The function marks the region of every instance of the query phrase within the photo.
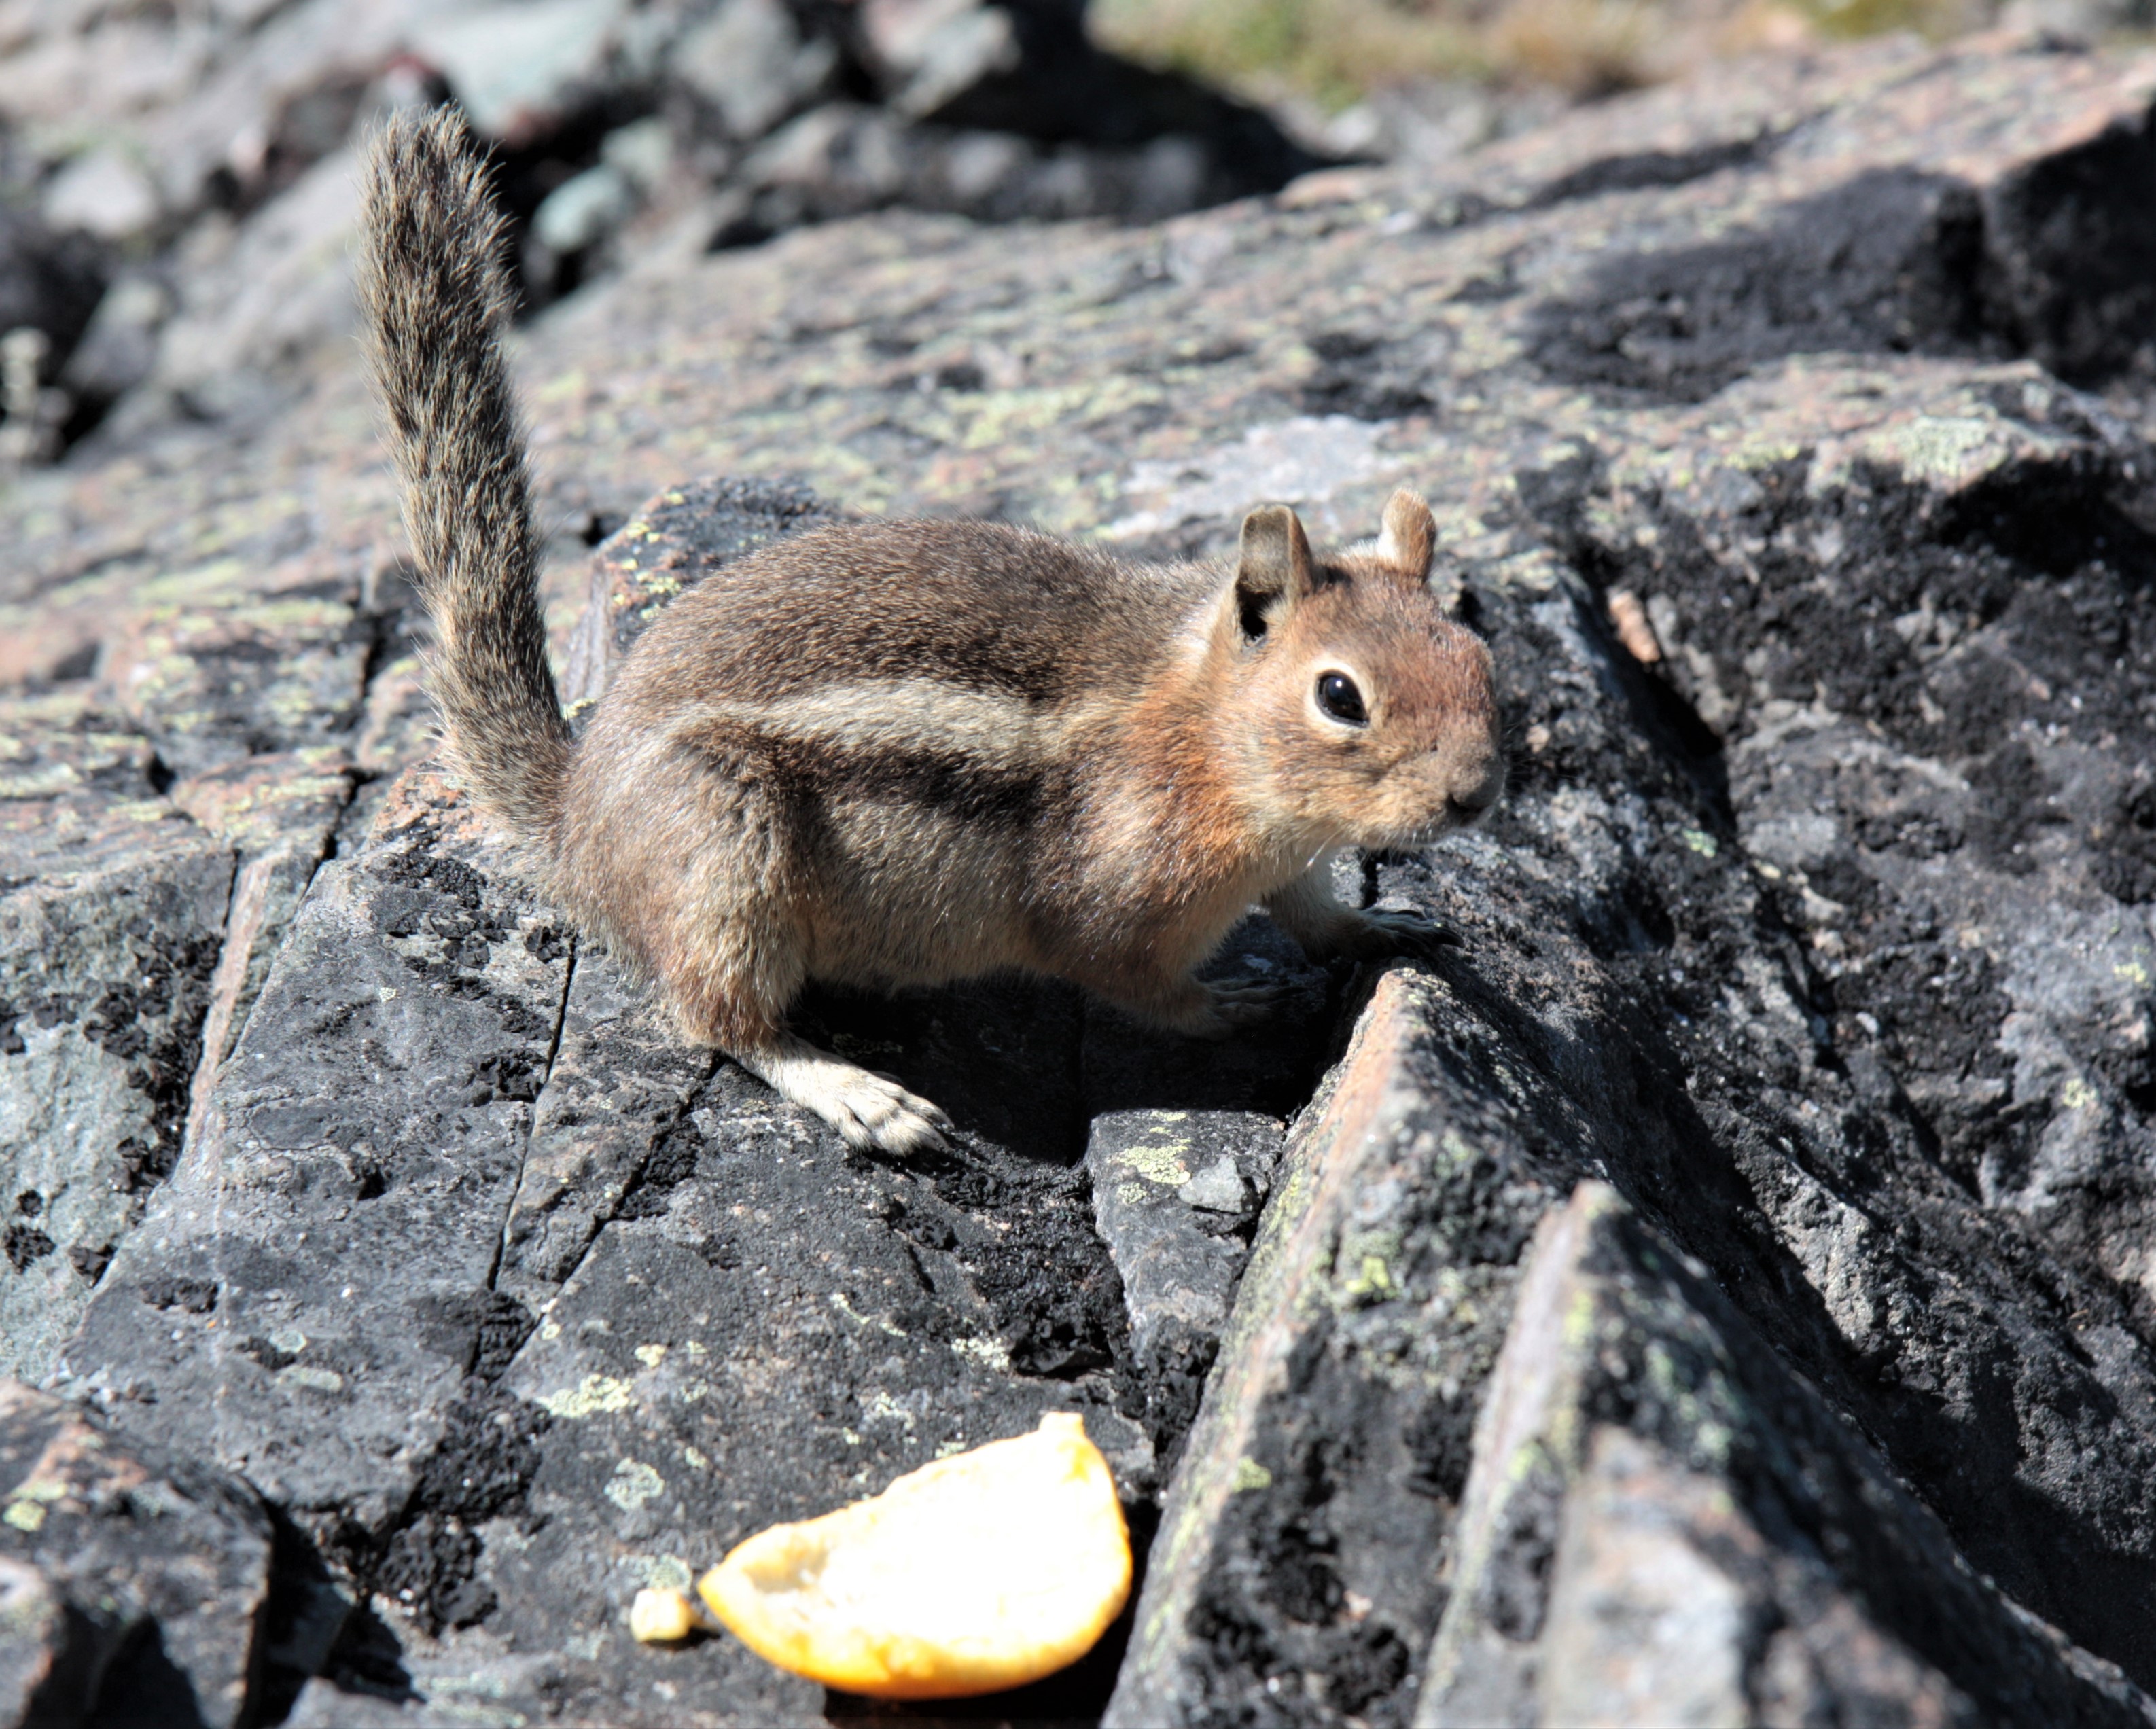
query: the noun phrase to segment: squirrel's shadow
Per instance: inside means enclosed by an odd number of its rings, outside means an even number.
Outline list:
[[[1313,966],[1268,919],[1253,916],[1239,925],[1204,973],[1208,977],[1252,977],[1281,987],[1280,998],[1268,1019],[1219,1042],[1184,1037],[1147,1026],[1061,981],[1005,976],[888,995],[814,988],[796,1007],[792,1021],[802,1034],[870,1069],[887,1073],[945,1109],[963,1138],[978,1137],[1022,1157],[1069,1165],[1083,1156],[1091,1121],[1106,1113],[1141,1109],[1247,1112],[1285,1119],[1306,1101],[1334,1049],[1348,975]]]

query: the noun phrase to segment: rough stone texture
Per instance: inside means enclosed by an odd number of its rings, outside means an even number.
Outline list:
[[[1508,1334],[1486,1393],[1450,1562],[1446,1604],[1414,1721],[1420,1726],[1461,1722],[2017,1721],[2133,1723],[2149,1721],[2148,1704],[2111,1667],[2080,1656],[1996,1597],[1955,1553],[1944,1531],[1732,1311],[1697,1264],[1686,1264],[1603,1184],[1588,1183],[1538,1229]]]
[[[301,911],[213,1093],[188,1157],[116,1257],[66,1366],[110,1404],[156,1406],[160,1434],[247,1477],[296,1516],[335,1516],[369,1533],[383,1530],[404,1503],[479,1347],[485,1287],[560,1018],[567,952],[547,911],[473,868],[477,837],[442,811],[439,790],[416,777],[393,796],[359,855],[327,866]]]
[[[9,1721],[49,1725],[182,1723],[225,1729],[246,1721],[255,1699],[252,1629],[268,1613],[273,1521],[246,1484],[137,1442],[81,1408],[7,1381],[0,1383],[0,1480],[6,1483],[0,1527],[0,1707]]]
[[[1359,1019],[1354,1042],[1288,1145],[1219,1366],[1163,1517],[1127,1659],[1106,1721],[1124,1725],[1296,1716],[1400,1717],[1441,1598],[1436,1567],[1466,1460],[1465,1431],[1496,1347],[1521,1235],[1549,1193],[1520,1172],[1508,1183],[1476,1160],[1459,1134],[1428,1123],[1432,1007],[1427,986],[1409,973],[1391,972]]]
[[[246,748],[286,741],[223,709],[167,700],[182,684],[199,692],[207,654],[172,652],[162,665],[189,669],[164,685],[136,662],[131,713],[78,683],[0,702],[0,1009],[9,1026],[0,1044],[0,1148],[8,1214],[0,1288],[0,1364],[18,1375],[44,1378],[151,1189],[172,1169],[351,793],[344,757],[334,744],[248,757]],[[271,617],[242,659],[255,689],[307,676],[315,634],[257,601],[249,609]],[[286,684],[284,711],[304,716],[293,730],[333,733],[351,719],[334,707],[317,716],[307,691]],[[171,601],[151,594],[142,612],[119,627],[136,645],[176,612]],[[176,782],[170,757],[224,760]]]
[[[178,1161],[236,868],[233,850],[153,793],[147,744],[83,700],[51,696],[8,701],[0,713],[0,1366],[16,1376],[42,1377],[78,1321],[114,1249],[141,1214],[143,1197]]]
[[[1045,986],[811,1003],[809,1026],[951,1107],[964,1132],[948,1161],[865,1161],[726,1065],[679,1049],[650,1008],[533,900],[440,786],[406,769],[427,747],[393,505],[356,380],[328,377],[264,434],[201,425],[11,485],[0,593],[8,716],[7,905],[110,913],[121,884],[196,883],[160,925],[201,943],[166,1015],[187,1149],[138,1226],[128,1213],[61,1383],[176,1449],[242,1471],[285,1519],[259,1661],[261,1715],[309,1722],[802,1721],[860,1709],[777,1678],[722,1639],[670,1654],[631,1649],[618,1618],[636,1583],[678,1577],[749,1529],[872,1489],[945,1445],[1080,1408],[1113,1456],[1140,1534],[1162,1521],[1127,1644],[998,1713],[1085,1721],[1402,1725],[1442,1708],[1430,1654],[1466,1649],[1494,1556],[1548,1557],[1490,1674],[1548,1716],[1702,1714],[1889,1703],[1918,1719],[2143,1713],[2156,1595],[2156,1368],[2149,1234],[2156,535],[2149,139],[2156,62],[1998,41],[1803,56],[1572,115],[1435,173],[1352,169],[1154,227],[998,229],[894,213],[711,255],[694,223],[531,326],[521,351],[544,479],[550,615],[589,695],[650,610],[721,558],[819,510],[981,512],[1161,553],[1224,552],[1247,504],[1286,497],[1324,535],[1367,535],[1394,484],[1423,488],[1459,569],[1451,598],[1493,644],[1516,749],[1513,791],[1491,824],[1424,855],[1349,860],[1345,891],[1439,917],[1464,947],[1371,980],[1317,973],[1255,919],[1222,964],[1282,969],[1294,986],[1279,1028],[1203,1059]],[[1665,1357],[1766,1465],[1738,1475],[1630,1402],[1573,1427],[1543,1526],[1487,1548],[1496,1444],[1476,1440],[1537,1226],[1588,1178],[1624,1196],[1569,1274],[1614,1342],[1573,1384],[1621,1403]],[[26,935],[7,965],[115,988],[134,952]],[[1628,1647],[1611,1595],[1673,1608]],[[100,1111],[141,1111],[139,1090],[100,1068]],[[1917,1611],[1953,1602],[1983,1648]]]
[[[1247,1255],[1248,1242],[1280,1157],[1281,1134],[1277,1120],[1255,1114],[1153,1109],[1106,1112],[1093,1119],[1085,1153],[1096,1224],[1122,1279],[1133,1357],[1147,1371],[1161,1427],[1172,1406],[1177,1429],[1194,1414],[1204,1376],[1212,1365]]]

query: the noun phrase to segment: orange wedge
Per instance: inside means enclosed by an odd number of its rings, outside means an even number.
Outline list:
[[[845,1691],[890,1699],[958,1698],[1024,1685],[1066,1666],[1090,1649],[1126,1603],[1132,1570],[1127,1533],[1107,1465],[1075,1414],[1049,1413],[1034,1433],[940,1460],[898,1479],[881,1495],[807,1521],[773,1526],[742,1542],[698,1583],[709,1609],[749,1648],[779,1667]]]

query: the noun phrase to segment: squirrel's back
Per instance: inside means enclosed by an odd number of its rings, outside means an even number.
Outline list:
[[[716,573],[667,610],[642,638],[623,675],[680,692],[714,684],[773,700],[833,682],[944,680],[1045,707],[1111,693],[1119,679],[1132,689],[1178,648],[1177,639],[1219,588],[1219,572],[1196,566],[1141,567],[1032,531],[986,521],[894,520],[836,525],[783,541]]]

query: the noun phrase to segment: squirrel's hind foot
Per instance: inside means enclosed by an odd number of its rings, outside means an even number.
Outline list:
[[[950,1120],[936,1104],[912,1094],[890,1075],[870,1072],[788,1033],[768,1050],[734,1054],[737,1060],[788,1100],[825,1120],[852,1147],[901,1155],[944,1149]]]

